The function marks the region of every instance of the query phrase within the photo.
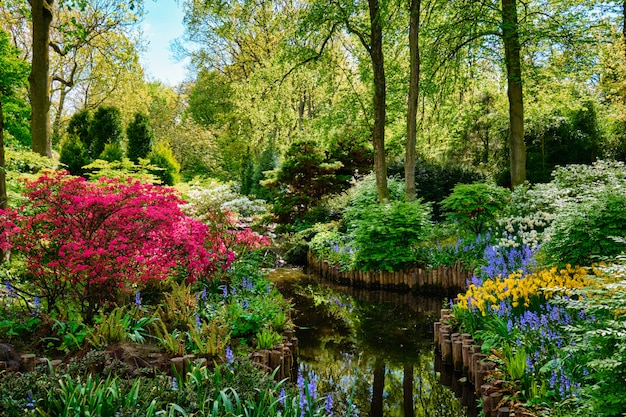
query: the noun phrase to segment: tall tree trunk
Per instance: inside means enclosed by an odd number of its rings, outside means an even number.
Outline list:
[[[383,398],[385,382],[385,365],[382,359],[377,358],[375,363],[372,387],[372,393],[371,408],[369,417],[383,417]]]
[[[516,0],[502,0],[502,32],[504,44],[508,86],[509,114],[510,123],[509,136],[511,182],[512,188],[522,184],[526,179],[526,147],[524,141],[524,118],[520,48]]]
[[[65,101],[68,93],[68,88],[66,85],[62,85],[59,92],[59,101],[57,110],[54,121],[52,124],[52,136],[58,138],[60,137],[61,133],[61,121],[64,108]]]
[[[50,133],[50,90],[49,67],[49,34],[52,17],[52,7],[55,0],[30,0],[32,16],[32,67],[29,77],[31,106],[32,110],[31,122],[32,138],[32,150],[44,156],[52,157]]]
[[[373,101],[374,111],[374,122],[373,126],[372,137],[374,152],[374,168],[379,199],[381,202],[388,201],[390,197],[387,180],[387,173],[385,149],[386,93],[386,85],[384,65],[382,25],[378,0],[368,0],[371,28],[369,54],[372,62],[374,85],[374,97]]]
[[[415,176],[417,121],[417,113],[419,93],[420,71],[419,32],[421,5],[421,0],[410,0],[409,13],[410,11],[409,36],[410,66],[409,93],[407,111],[407,132],[404,169],[405,169],[405,192],[407,201],[414,201],[416,196]]]

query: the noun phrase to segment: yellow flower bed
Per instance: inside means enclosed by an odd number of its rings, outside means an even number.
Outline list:
[[[465,309],[470,307],[477,308],[484,317],[490,306],[493,311],[499,310],[501,301],[509,302],[512,307],[530,306],[531,299],[541,297],[546,300],[553,296],[557,292],[569,295],[571,289],[584,287],[593,283],[587,278],[589,270],[584,267],[572,267],[568,265],[559,271],[556,267],[523,276],[521,272],[514,273],[504,278],[486,279],[479,287],[472,283],[465,294],[459,294],[458,306]]]

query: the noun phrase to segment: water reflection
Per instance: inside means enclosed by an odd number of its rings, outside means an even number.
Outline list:
[[[318,376],[318,391],[334,393],[337,415],[346,415],[350,404],[355,405],[358,415],[371,417],[462,416],[475,414],[461,404],[463,389],[456,376],[449,374],[440,374],[436,371],[432,345],[432,324],[442,304],[442,299],[418,298],[409,295],[349,288],[322,281],[318,277],[305,274],[298,270],[277,270],[272,276],[278,287],[285,295],[291,298],[297,312],[293,319],[298,327],[300,370]],[[457,396],[449,387],[454,379],[458,391]]]

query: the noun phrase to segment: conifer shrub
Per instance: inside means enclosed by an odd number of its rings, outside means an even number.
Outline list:
[[[69,135],[65,140],[61,148],[59,161],[64,164],[72,175],[82,175],[84,171],[83,167],[89,163],[89,159],[85,148],[79,137],[75,135]]]
[[[89,126],[88,135],[91,141],[90,148],[90,154],[94,159],[100,157],[107,144],[114,143],[121,143],[123,132],[121,111],[118,108],[110,106],[102,106],[97,109]]]
[[[129,159],[135,163],[139,162],[139,158],[146,158],[152,149],[153,133],[149,123],[149,118],[145,115],[141,113],[136,113],[133,120],[129,124],[126,130],[126,134],[128,142],[127,149],[127,155]]]
[[[180,181],[180,165],[175,158],[171,149],[167,144],[159,143],[153,149],[149,156],[150,164],[160,169],[151,171],[151,173],[160,179],[163,185],[174,185]]]

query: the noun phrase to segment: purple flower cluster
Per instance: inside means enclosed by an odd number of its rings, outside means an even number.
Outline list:
[[[528,246],[524,245],[520,248],[510,247],[512,248],[505,248],[489,245],[485,249],[483,254],[486,265],[481,267],[481,274],[483,278],[494,278],[500,276],[507,276],[514,272],[521,271],[526,275],[535,264],[534,257],[534,253]]]

